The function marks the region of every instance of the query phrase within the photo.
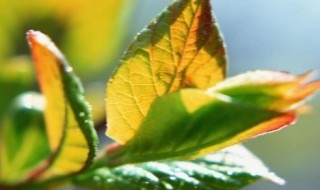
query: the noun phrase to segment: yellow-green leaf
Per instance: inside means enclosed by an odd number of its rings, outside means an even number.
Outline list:
[[[30,28],[42,31],[50,35],[55,42],[73,65],[77,74],[82,80],[86,93],[86,97],[92,107],[93,117],[94,121],[101,122],[105,119],[105,84],[106,78],[110,76],[110,72],[105,76],[106,71],[114,67],[122,53],[126,41],[132,25],[132,15],[137,4],[138,0],[97,0],[93,2],[86,0],[30,0],[26,3],[21,3],[20,0],[0,0],[0,7],[3,9],[0,12],[0,18],[7,18],[0,21],[0,62],[1,68],[6,67],[11,58],[28,53],[28,49],[27,44],[24,44],[25,39],[23,33]],[[0,103],[0,112],[5,106],[6,99],[4,97]],[[92,84],[93,80],[98,80],[102,83],[102,87]],[[10,88],[10,92],[6,93],[9,98],[14,90]],[[0,70],[2,79],[2,72],[6,73],[5,69]],[[6,91],[8,87],[3,86]]]
[[[150,108],[148,115],[135,135],[128,143],[115,149],[111,149],[106,156],[109,162],[119,164],[166,159],[189,159],[239,143],[261,134],[267,133],[281,128],[290,124],[295,121],[296,116],[291,113],[283,113],[265,109],[253,105],[241,103],[225,95],[212,93],[197,89],[181,89],[179,91],[157,98]]]
[[[92,160],[95,154],[97,143],[97,135],[93,127],[90,110],[89,106],[85,100],[83,94],[83,90],[79,80],[73,73],[71,68],[66,61],[60,52],[47,36],[39,32],[29,31],[27,35],[35,65],[41,90],[45,97],[46,101],[45,117],[46,127],[51,149],[53,153],[53,158],[50,162],[49,169],[43,174],[44,176],[59,175],[63,175],[77,172],[86,167]]]
[[[151,104],[158,97],[177,90],[183,88],[193,87],[203,89],[208,88],[224,79],[226,63],[225,51],[220,34],[212,16],[209,0],[177,0],[171,5],[137,36],[126,52],[122,60],[120,65],[108,82],[107,91],[107,109],[108,127],[107,134],[120,143],[124,143],[132,138],[148,113]]]
[[[147,116],[143,121],[140,127],[133,138],[124,145],[114,149],[110,149],[108,157],[109,161],[113,161],[117,164],[176,158],[189,158],[196,157],[200,155],[242,142],[256,136],[277,130],[294,122],[296,118],[297,110],[305,101],[310,96],[320,89],[320,80],[305,82],[310,73],[298,76],[289,73],[270,71],[256,71],[239,75],[226,80],[206,90],[194,89],[196,88],[183,89],[158,98],[153,102]]]
[[[320,80],[309,82],[306,81],[312,73],[308,73],[301,75],[295,75],[285,72],[281,72],[262,70],[258,71],[248,72],[228,79],[209,89],[208,91],[212,93],[220,93],[229,96],[237,101],[244,103],[251,104],[255,106],[283,112],[296,110],[303,102],[307,98],[318,90],[320,89]]]

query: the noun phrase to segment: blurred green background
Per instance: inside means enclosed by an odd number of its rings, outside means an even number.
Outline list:
[[[29,67],[28,48],[25,39],[25,32],[29,29],[39,30],[50,35],[66,55],[71,64],[84,83],[94,109],[97,121],[103,120],[105,83],[120,56],[133,37],[137,33],[167,6],[172,0],[123,0],[113,1],[116,5],[109,4],[110,0],[93,1],[79,0],[50,0],[46,1],[36,0],[0,0],[0,52],[0,83],[4,80],[2,76],[11,74],[18,76],[20,83],[25,86],[23,81],[30,80],[30,85],[26,87],[32,89],[33,84],[32,75]],[[216,0],[212,1],[215,14],[226,41],[229,60],[229,77],[249,70],[264,69],[287,71],[300,74],[313,69],[320,70],[320,38],[316,38],[320,32],[320,1],[308,0],[303,1],[299,0]],[[276,133],[251,140],[245,144],[257,155],[275,172],[288,181],[284,187],[265,182],[259,182],[245,189],[250,190],[264,190],[269,189],[278,190],[316,190],[320,185],[320,154],[318,149],[320,129],[320,96],[310,101],[315,110],[310,114],[300,116],[300,120],[293,126]],[[8,93],[8,86],[0,88],[1,94]],[[28,55],[23,58],[19,55]],[[14,65],[15,69],[9,65]]]

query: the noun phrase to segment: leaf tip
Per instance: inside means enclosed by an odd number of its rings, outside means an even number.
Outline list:
[[[282,129],[283,128],[293,124],[296,122],[297,118],[296,114],[291,113],[287,113],[287,114],[282,115],[272,119],[268,121],[261,124],[259,125],[265,125],[267,126],[265,131],[261,134],[265,133],[269,133],[277,131]]]
[[[47,36],[40,32],[38,31],[30,30],[26,33],[27,35],[27,39],[29,43],[29,45],[32,45],[36,43],[44,44],[45,41],[47,44],[49,40],[52,43],[50,39]]]
[[[275,174],[276,173],[270,172],[265,176],[263,177],[267,180],[271,180],[270,181],[275,183],[279,185],[285,185],[286,181],[280,177]]]
[[[39,31],[30,30],[25,34],[27,34],[27,38],[29,45],[32,50],[37,46],[44,47],[46,48],[56,56],[60,59],[63,60],[64,60],[64,56],[62,54],[55,45],[50,38],[46,35]]]

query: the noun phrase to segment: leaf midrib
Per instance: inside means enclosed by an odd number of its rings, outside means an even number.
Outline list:
[[[187,33],[187,37],[184,44],[182,51],[181,56],[178,60],[177,65],[176,63],[175,71],[173,75],[173,78],[170,83],[166,93],[167,95],[167,93],[175,91],[177,89],[171,89],[173,88],[172,84],[173,85],[177,77],[180,66],[186,55],[186,50],[189,44],[191,32],[193,32],[192,28],[194,28],[194,25],[195,21],[199,14],[199,10],[200,10],[202,4],[204,3],[203,0],[201,0],[195,11],[192,5],[191,3],[190,6],[193,11],[193,15],[192,20],[188,29]],[[169,42],[172,42],[172,30],[171,32],[172,27],[169,27],[170,37],[171,41]],[[172,53],[174,59],[175,64],[176,62],[175,57],[172,51]],[[172,43],[170,43],[171,49],[172,47]],[[181,14],[183,18],[183,11]],[[185,20],[184,18],[184,21],[186,24]]]

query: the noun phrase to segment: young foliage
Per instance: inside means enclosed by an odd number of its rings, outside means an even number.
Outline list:
[[[225,52],[221,37],[216,25],[213,20],[210,7],[209,0],[181,0],[175,2],[171,5],[146,28],[137,36],[126,52],[121,61],[121,65],[117,69],[109,80],[107,89],[107,110],[108,126],[107,135],[121,143],[126,143],[133,137],[147,115],[151,105],[156,98],[175,91],[182,88],[187,88],[194,87],[202,89],[208,88],[220,81],[224,79],[226,62]]]
[[[29,31],[27,35],[35,65],[41,90],[46,99],[46,105],[45,116],[46,128],[51,149],[53,155],[52,160],[48,160],[48,168],[42,175],[46,177],[53,175],[64,175],[77,172],[89,166],[95,156],[97,147],[97,135],[94,129],[89,107],[83,96],[83,90],[79,80],[72,72],[72,68],[68,64],[60,52],[47,36],[39,32]]]
[[[320,81],[307,82],[309,73],[297,76],[288,73],[271,71],[254,71],[226,79],[226,54],[221,35],[212,16],[209,0],[176,0],[135,38],[123,57],[119,66],[110,79],[107,86],[107,134],[118,142],[114,145],[107,147],[105,152],[95,159],[97,146],[97,135],[92,122],[91,111],[83,93],[82,85],[61,53],[48,37],[39,32],[29,31],[27,35],[43,97],[35,94],[28,94],[17,100],[5,120],[1,123],[0,156],[0,189],[37,188],[45,189],[67,181],[79,186],[88,187],[92,189],[187,189],[239,189],[259,179],[266,179],[282,185],[284,181],[268,170],[260,160],[240,145],[229,147],[256,136],[280,129],[294,122],[304,100],[317,91],[320,87]],[[34,146],[29,144],[37,140]]]
[[[297,76],[286,72],[264,71],[255,71],[246,73],[233,77],[222,82],[208,90],[211,93],[220,93],[226,95],[239,102],[272,110],[282,112],[289,112],[287,111],[295,112],[307,97],[315,93],[320,88],[320,81],[307,82],[307,79],[311,76],[312,72]]]
[[[231,145],[236,144],[260,134],[273,131],[292,123],[295,119],[295,115],[290,113],[281,113],[246,104],[242,104],[226,96],[219,94],[210,94],[198,89],[184,89],[177,92],[158,98],[152,105],[148,114],[141,126],[132,140],[119,149],[112,152],[108,155],[110,160],[118,164],[133,162],[138,162],[172,158],[182,158],[186,159],[196,157]]]
[[[222,39],[212,16],[209,0],[176,0],[145,29],[136,37],[125,54],[120,64],[109,81],[107,91],[107,112],[108,124],[107,135],[114,139],[123,146],[108,152],[106,156],[107,162],[112,162],[116,165],[125,163],[150,161],[160,159],[185,159],[192,158],[236,144],[261,134],[277,130],[294,122],[296,117],[294,110],[301,102],[320,87],[320,81],[304,84],[303,79],[308,75],[296,76],[287,73],[268,71],[256,71],[237,76],[223,81],[225,75],[226,57]]]
[[[130,189],[135,190],[146,189],[169,190],[175,189],[186,190],[194,190],[198,189],[209,190],[232,190],[241,188],[259,179],[263,178],[281,184],[285,183],[282,179],[271,173],[268,170],[259,159],[242,146],[238,145],[198,158],[192,161],[172,161],[150,162],[139,164],[121,166],[113,169],[107,168],[100,168],[79,176],[74,180],[75,184],[88,187],[91,189],[120,190],[125,190]]]

